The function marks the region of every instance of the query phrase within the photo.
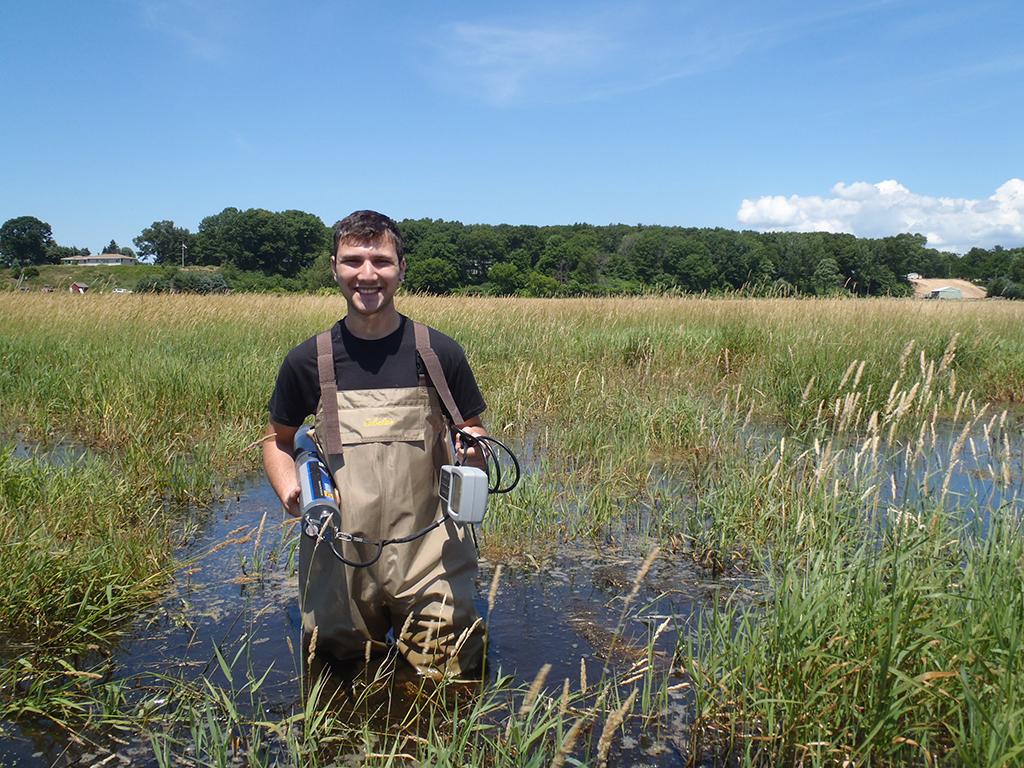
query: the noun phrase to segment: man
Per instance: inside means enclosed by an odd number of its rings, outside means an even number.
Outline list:
[[[486,434],[479,416],[486,407],[463,351],[456,342],[399,314],[392,300],[407,271],[400,232],[391,218],[372,211],[357,211],[335,224],[331,269],[347,305],[347,315],[329,330],[291,349],[282,365],[269,406],[271,439],[264,441],[264,465],[270,483],[290,515],[299,515],[299,491],[292,455],[295,432],[309,415],[315,414],[315,432],[339,492],[341,513],[340,530],[373,542],[413,535],[441,517],[437,488],[439,466],[451,462],[451,423],[471,434]],[[386,653],[389,633],[402,656],[422,674],[434,676],[474,673],[482,664],[483,629],[473,604],[477,552],[464,527],[448,521],[414,541],[386,546],[375,563],[357,568],[339,561],[326,542],[303,534],[300,549],[299,581],[304,640],[322,658],[342,666]],[[370,561],[378,549],[374,544],[335,541],[335,546],[348,561]],[[456,447],[478,465],[481,457],[456,437]]]

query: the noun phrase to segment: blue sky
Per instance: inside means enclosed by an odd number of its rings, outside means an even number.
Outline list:
[[[115,0],[88,2],[7,3],[0,38],[1,220],[27,213],[49,222],[59,243],[98,249],[114,237],[123,246],[154,220],[170,219],[195,231],[202,217],[232,206],[307,210],[330,223],[356,208],[377,208],[397,218],[428,217],[487,223],[642,223],[763,229],[826,229],[872,236],[919,230],[940,248],[1024,244],[1024,2],[996,1],[791,2],[441,3],[268,2],[232,0]]]

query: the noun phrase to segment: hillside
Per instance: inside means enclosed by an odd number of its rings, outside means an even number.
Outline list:
[[[67,291],[72,282],[83,282],[89,286],[90,291],[105,292],[117,288],[134,289],[140,279],[158,277],[165,272],[165,267],[141,264],[129,266],[89,266],[43,265],[37,266],[38,276],[26,277],[22,285],[32,291],[41,291],[46,285],[57,291]],[[17,282],[18,273],[11,270],[0,270],[4,276],[3,285],[14,286]],[[184,271],[220,271],[210,267],[186,267]]]

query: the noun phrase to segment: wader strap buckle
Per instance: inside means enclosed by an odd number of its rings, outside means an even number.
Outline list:
[[[414,321],[414,330],[416,349],[425,366],[429,378],[454,424],[459,426],[465,422],[455,402],[445,377],[438,357],[430,345],[428,327]]]
[[[337,387],[334,364],[333,346],[330,329],[321,333],[316,337],[317,351],[317,364],[324,421],[322,432],[319,437],[323,442],[323,448],[330,458],[343,454],[343,446],[340,432]]]

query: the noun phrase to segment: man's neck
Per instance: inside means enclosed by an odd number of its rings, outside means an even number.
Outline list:
[[[349,311],[344,320],[346,327],[351,334],[361,339],[372,340],[382,338],[389,335],[397,330],[401,323],[401,316],[392,305],[389,312],[377,313],[367,316],[354,311]]]

